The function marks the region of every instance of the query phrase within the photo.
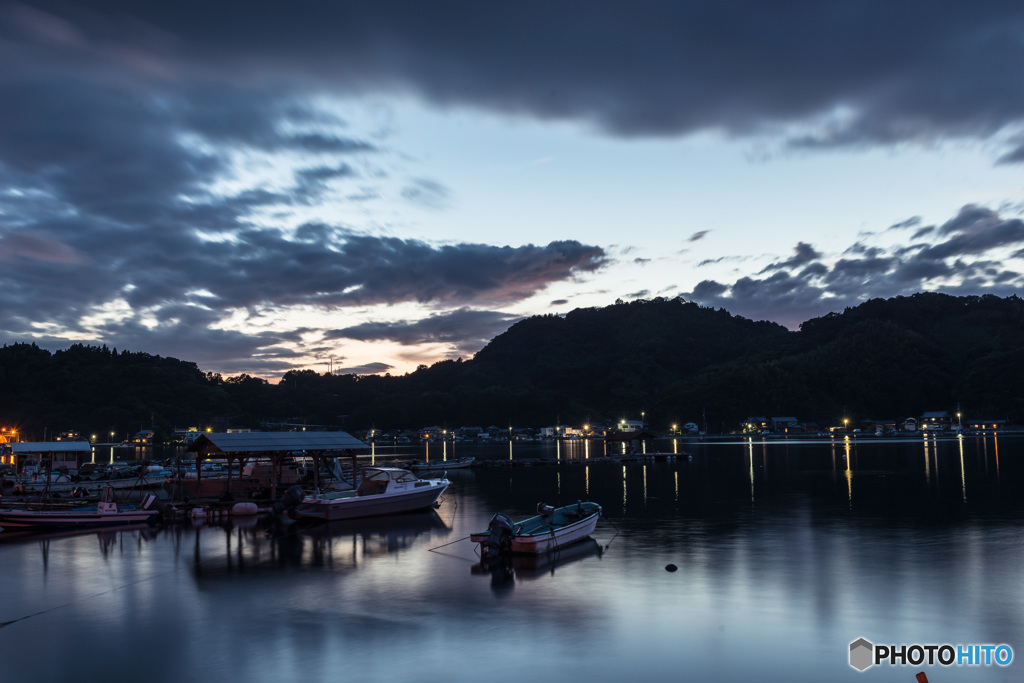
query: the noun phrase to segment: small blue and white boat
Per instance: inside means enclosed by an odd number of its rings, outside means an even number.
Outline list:
[[[519,553],[537,555],[562,548],[587,538],[594,530],[603,509],[598,503],[579,501],[575,504],[557,508],[540,503],[537,508],[538,514],[517,523],[501,512],[493,516],[486,531],[474,533],[470,537],[471,541],[480,544],[482,557],[486,559],[496,557],[505,553]]]

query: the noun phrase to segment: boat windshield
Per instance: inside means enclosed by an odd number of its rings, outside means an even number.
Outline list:
[[[393,479],[397,482],[405,483],[417,481],[418,477],[412,472],[405,470],[393,472]]]
[[[366,469],[364,476],[364,480],[386,483],[389,479],[388,471],[380,470]]]

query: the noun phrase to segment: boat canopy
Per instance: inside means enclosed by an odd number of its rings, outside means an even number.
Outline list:
[[[386,483],[390,480],[397,482],[410,482],[417,481],[418,477],[414,473],[404,469],[396,468],[366,468],[364,471],[364,480]]]

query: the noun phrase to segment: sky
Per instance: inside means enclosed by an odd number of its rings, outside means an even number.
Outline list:
[[[677,298],[798,329],[801,322],[875,298],[936,291],[959,295],[1019,295],[1024,276],[1024,3],[848,0],[617,2],[229,2],[0,2],[0,343],[32,342],[54,351],[78,342],[178,358],[227,376],[245,373],[274,381],[290,369],[400,375],[444,359],[468,358],[521,318],[656,297]]]

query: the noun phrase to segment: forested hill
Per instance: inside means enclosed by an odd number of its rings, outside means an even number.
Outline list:
[[[642,410],[654,429],[666,429],[672,423],[706,420],[711,431],[728,431],[749,415],[790,416],[832,425],[841,417],[893,419],[960,406],[966,416],[1024,421],[1024,301],[1016,297],[959,297],[930,293],[868,302],[844,312],[809,320],[795,333],[773,323],[756,322],[678,299],[638,301],[523,320],[495,339],[469,361],[445,361],[401,377],[341,376],[304,371],[289,372],[278,385],[245,375],[226,378],[202,371],[192,362],[78,344],[55,354],[24,343],[0,347],[0,422],[17,424],[42,439],[43,428],[118,435],[153,426],[166,435],[176,426],[260,426],[268,421],[360,428],[416,428],[430,424],[524,426],[638,418]]]

